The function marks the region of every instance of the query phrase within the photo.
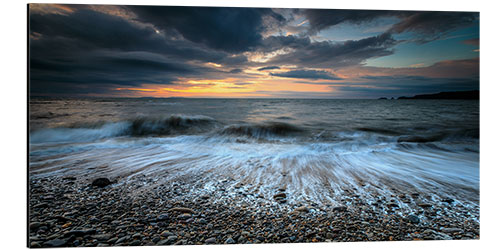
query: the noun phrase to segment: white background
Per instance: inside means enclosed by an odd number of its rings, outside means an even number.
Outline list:
[[[277,7],[298,8],[374,9],[409,10],[480,11],[480,62],[481,66],[480,79],[480,122],[481,126],[480,135],[480,192],[481,204],[480,240],[456,241],[392,242],[350,243],[279,244],[198,246],[164,247],[115,247],[111,249],[273,249],[301,249],[305,248],[326,249],[424,249],[490,249],[500,246],[499,227],[500,208],[498,202],[500,189],[497,184],[499,176],[497,155],[499,139],[498,133],[499,101],[497,76],[500,56],[498,52],[500,23],[498,19],[500,15],[498,6],[492,1],[455,1],[422,0],[416,1],[392,0],[374,0],[325,1],[315,0],[300,1],[294,0],[254,0],[250,1],[210,0],[193,0],[187,1],[173,0],[151,1],[124,0],[112,1],[75,1],[67,0],[62,3],[168,5],[203,6]],[[0,173],[0,249],[22,249],[26,247],[27,195],[27,40],[27,2],[18,1],[14,3],[2,4],[0,14],[1,21],[0,88],[1,112],[0,131],[2,140]],[[42,3],[48,1],[29,1],[33,3]]]

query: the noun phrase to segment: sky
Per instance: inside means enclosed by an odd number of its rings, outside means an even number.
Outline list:
[[[369,98],[411,96],[418,94],[479,89],[479,12],[397,11],[369,10],[295,9],[204,7],[140,6],[88,5],[29,4],[29,71],[31,96],[158,97],[251,98]]]

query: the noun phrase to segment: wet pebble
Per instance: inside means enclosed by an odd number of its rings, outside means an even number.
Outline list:
[[[205,240],[206,245],[207,244],[215,244],[216,242],[216,238],[212,237]]]
[[[226,239],[225,244],[235,244],[235,240],[234,242],[233,238],[230,237]]]

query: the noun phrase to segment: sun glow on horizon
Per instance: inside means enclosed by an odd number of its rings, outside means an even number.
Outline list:
[[[169,97],[173,96],[188,97],[207,96],[222,97],[265,97],[272,93],[286,92],[309,93],[326,93],[334,91],[328,84],[324,84],[296,82],[288,79],[282,79],[278,77],[265,77],[261,79],[240,79],[236,78],[216,79],[190,79],[180,78],[172,84],[143,84],[138,87],[120,88],[115,89],[117,95],[121,96],[131,94],[135,96]]]

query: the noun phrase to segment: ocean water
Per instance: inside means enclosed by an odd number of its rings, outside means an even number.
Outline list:
[[[368,201],[403,192],[427,194],[431,199],[453,198],[460,204],[479,206],[479,101],[463,100],[309,100],[287,99],[123,99],[100,99],[96,98],[76,99],[62,99],[32,98],[30,104],[29,172],[31,177],[75,176],[89,179],[99,177],[118,178],[124,182],[138,175],[151,176],[157,185],[179,178],[195,178],[208,191],[218,182],[229,179],[243,185],[250,184],[256,187],[256,192],[271,200],[278,187],[285,187],[291,202],[311,201],[326,204],[337,204],[342,194],[349,189]],[[404,209],[406,205],[401,202],[400,206]]]

